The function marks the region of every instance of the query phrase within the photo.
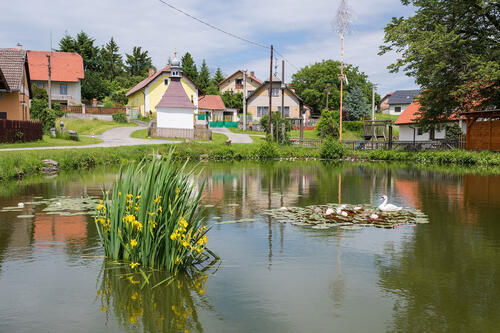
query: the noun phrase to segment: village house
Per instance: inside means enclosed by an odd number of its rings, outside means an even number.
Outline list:
[[[394,92],[390,92],[384,96],[380,101],[378,107],[377,112],[386,114],[389,113],[389,107],[390,109],[389,102],[388,104],[390,98],[393,93]]]
[[[190,102],[194,105],[195,111],[198,106],[198,97],[204,93],[199,88],[180,68],[180,61],[172,61],[172,64],[160,70],[155,72],[154,69],[150,69],[148,77],[140,82],[126,93],[128,100],[127,107],[133,117],[139,114],[143,116],[148,116],[157,112],[156,108],[166,91],[172,81],[170,77],[175,76],[177,79],[175,81],[181,85],[184,92]]]
[[[49,93],[48,81],[49,77],[48,62],[48,56],[50,56],[51,80],[50,96],[52,101],[64,105],[81,105],[81,82],[84,77],[83,58],[78,53],[60,52],[36,51],[27,51],[28,62],[32,83],[44,89]]]
[[[272,88],[271,92],[272,96],[272,112],[277,111],[281,112],[282,99],[282,95],[284,92],[284,115],[285,117],[297,119],[303,117],[307,120],[309,116],[309,114],[305,112],[303,100],[295,93],[294,89],[286,84],[282,86],[282,80],[273,75],[272,80]],[[259,86],[252,94],[247,97],[247,114],[252,116],[253,120],[257,120],[269,113],[269,80],[267,80]]]
[[[237,71],[225,78],[224,80],[217,84],[217,86],[222,94],[227,91],[231,91],[234,93],[239,93],[243,92],[244,86],[244,75],[246,75],[246,96],[251,95],[263,82],[256,77],[253,71],[250,72],[250,74],[246,74],[246,71],[241,70],[237,70]]]
[[[463,133],[466,132],[465,122],[460,120],[459,116],[455,113],[450,117],[448,123],[441,124],[440,128],[432,129],[429,131],[423,131],[423,129],[418,126],[417,121],[418,115],[417,113],[420,107],[419,102],[413,102],[408,106],[398,118],[395,123],[395,125],[399,126],[399,141],[427,141],[445,139],[446,135],[446,125],[450,125],[457,122]]]
[[[31,90],[30,73],[27,60],[26,51],[19,48],[15,49],[10,48],[6,49],[0,49],[0,119],[19,120],[30,120],[30,102]]]
[[[220,95],[204,95],[199,98],[198,109],[198,120],[205,120],[207,124],[211,127],[238,127],[238,120],[237,109],[231,109],[226,107]]]
[[[397,90],[392,92],[387,103],[389,106],[387,113],[393,115],[399,115],[413,102],[415,97],[416,97],[420,94],[420,90]],[[384,97],[385,98],[388,96]]]

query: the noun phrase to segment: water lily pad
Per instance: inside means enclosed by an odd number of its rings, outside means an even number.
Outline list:
[[[231,203],[226,205],[229,207],[236,207],[241,206],[239,204],[235,203]]]
[[[31,218],[35,216],[36,215],[29,214],[25,214],[27,215],[18,215],[17,218]]]
[[[362,228],[361,226],[353,225],[344,225],[339,227],[342,229],[347,230],[361,230]]]
[[[216,206],[212,204],[211,204],[207,204],[203,206],[206,208],[212,208]]]

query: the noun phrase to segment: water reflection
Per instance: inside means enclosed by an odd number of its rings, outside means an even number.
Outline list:
[[[199,320],[198,312],[202,309],[213,310],[209,299],[205,296],[208,273],[197,273],[192,275],[185,273],[170,278],[164,272],[158,271],[145,272],[148,277],[149,284],[143,284],[144,280],[142,273],[130,270],[127,264],[105,261],[98,277],[97,304],[101,312],[105,313],[107,319],[111,313],[122,327],[133,331],[139,328],[143,331],[152,332],[203,332],[203,327]]]

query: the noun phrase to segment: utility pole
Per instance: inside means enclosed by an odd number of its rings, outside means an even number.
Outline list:
[[[329,101],[330,89],[330,85],[328,85],[327,88],[326,104],[326,108],[328,111],[329,107]]]
[[[246,86],[246,80],[247,70],[245,70],[243,74],[243,130],[246,130],[246,93],[247,95]]]
[[[375,119],[375,88],[376,84],[372,84],[372,121],[376,120]]]
[[[343,54],[344,42],[344,38],[345,37],[341,36],[341,65],[340,84],[340,123],[339,140],[341,143],[342,139],[342,130],[343,106],[342,108],[343,102],[343,82],[344,78],[343,71]]]
[[[269,86],[269,90],[268,92],[269,96],[269,100],[268,127],[269,134],[271,134],[271,141],[272,139],[272,134],[273,134],[271,130],[272,122],[272,85],[273,81],[272,83],[273,57],[273,45],[271,45],[270,62],[270,69]]]
[[[284,95],[286,87],[285,80],[285,63],[283,59],[282,61],[282,83],[281,87],[282,93],[281,114],[282,119],[283,118],[285,117],[284,104]]]
[[[48,107],[50,110],[51,106],[51,57],[50,52],[47,56],[48,60]]]

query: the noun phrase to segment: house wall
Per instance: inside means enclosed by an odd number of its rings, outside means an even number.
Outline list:
[[[149,85],[129,96],[127,106],[132,109],[140,109],[140,112],[143,116],[151,110],[154,115],[156,112],[156,104],[157,106],[168,87],[165,83],[165,79],[169,79],[170,74],[164,73],[151,82]],[[181,78],[181,83],[189,99],[193,98],[193,103],[197,108],[198,104],[198,90],[193,84],[184,78]]]
[[[268,91],[269,93],[268,85],[265,86],[268,88],[262,89],[252,96],[247,102],[247,113],[252,115],[253,119],[261,119],[257,114],[257,107],[265,107],[269,105],[269,100]],[[300,118],[300,102],[289,90],[285,90],[284,106],[290,108],[290,117],[295,118]],[[281,88],[278,96],[272,96],[272,111],[278,111],[278,106],[281,107],[282,101],[281,93],[282,95]],[[280,88],[280,83],[273,83],[273,88]]]
[[[61,102],[66,103],[69,105],[74,105],[81,104],[81,82],[80,80],[77,82],[69,82],[51,81],[51,93],[52,101],[57,102]],[[46,91],[48,92],[48,81],[32,81],[32,83],[38,85],[42,84]],[[67,84],[67,94],[62,96],[60,89],[61,84]]]
[[[5,92],[0,92],[0,112],[6,112],[6,118],[10,120],[30,120],[30,100],[28,82],[26,74],[24,72],[20,90],[21,91]]]
[[[378,109],[378,111],[384,113],[388,113],[389,107],[390,107],[388,103],[389,101],[389,97],[388,97],[384,99],[380,102]]]
[[[393,104],[389,105],[389,114],[394,115],[399,115],[411,104]],[[401,107],[401,112],[396,112],[395,109],[397,107]]]
[[[157,108],[157,128],[164,128],[187,129],[194,129],[194,109],[180,108]]]
[[[236,83],[235,83],[237,79],[243,79],[243,73],[239,72],[238,73],[234,75],[223,83],[219,87],[220,92],[223,93],[226,91],[231,91],[231,89],[236,93],[243,92],[243,89],[239,88],[237,90],[236,85]],[[248,77],[247,76],[246,82],[246,86],[247,94],[248,96],[248,91],[255,90],[260,86],[260,84],[252,79]]]
[[[430,139],[430,134],[431,133],[427,132],[422,133],[422,135],[418,135],[418,126],[415,124],[411,125],[399,125],[399,141],[413,141],[413,137],[414,131],[410,126],[415,127],[415,141],[429,141]],[[446,134],[446,131],[444,127],[440,130],[436,130],[435,133],[435,139],[439,140],[440,139],[444,139]]]

